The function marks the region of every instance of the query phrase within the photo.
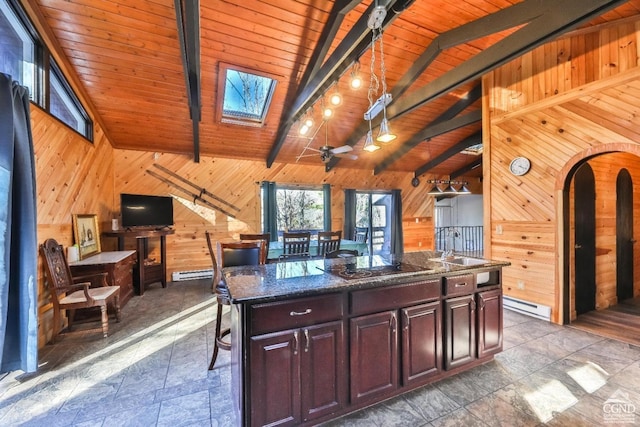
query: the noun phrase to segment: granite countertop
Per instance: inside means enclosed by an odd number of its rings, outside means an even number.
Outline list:
[[[261,302],[366,288],[402,283],[408,279],[420,278],[426,279],[469,272],[482,271],[510,265],[509,262],[482,260],[476,265],[458,265],[440,261],[440,252],[425,251],[408,253],[395,258],[383,257],[378,255],[357,257],[355,268],[347,271],[347,264],[353,263],[353,259],[313,259],[305,261],[294,261],[274,263],[257,266],[249,266],[229,267],[222,270],[224,280],[227,285],[232,303]]]

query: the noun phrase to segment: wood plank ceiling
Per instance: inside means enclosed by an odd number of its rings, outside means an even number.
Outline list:
[[[371,61],[371,31],[363,26],[376,3],[371,1],[325,0],[205,0],[158,0],[27,0],[37,5],[75,70],[105,126],[105,132],[116,148],[188,154],[197,161],[200,155],[261,160],[268,166],[278,163],[320,164],[319,155],[297,159],[309,140],[298,135],[298,118],[309,110],[321,124],[320,103],[336,82],[344,100],[329,122],[310,143],[311,147],[351,145],[358,160],[334,159],[326,166],[365,169],[382,174],[385,170],[414,172],[418,176],[428,173],[440,176],[481,176],[481,157],[459,153],[464,147],[481,141],[479,76],[503,62],[569,30],[629,18],[640,13],[640,0],[624,1],[570,0],[377,0],[388,9],[383,37],[387,87],[395,99],[388,107],[391,126],[399,138],[372,154],[362,150],[367,125],[362,116],[369,106],[367,91]],[[218,71],[226,65],[264,73],[277,79],[277,87],[264,126],[252,127],[220,123],[221,96]],[[356,59],[366,86],[357,91],[348,89],[348,78]],[[380,54],[378,50],[376,68],[379,77]]]

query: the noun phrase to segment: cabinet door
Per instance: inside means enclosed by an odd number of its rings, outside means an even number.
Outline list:
[[[351,383],[350,392],[352,405],[371,399],[375,396],[387,395],[398,387],[398,347],[397,324],[397,312],[393,310],[354,318],[350,320],[350,365]]]
[[[345,366],[346,359],[344,337],[344,322],[336,321],[302,329],[301,344],[301,359],[302,415],[305,421],[314,419],[340,410],[346,402],[346,383],[347,378]]]
[[[460,296],[462,297],[451,298],[444,301],[445,319],[445,369],[449,370],[465,364],[475,359],[476,355],[475,328],[476,324],[475,317],[475,304],[474,295]]]
[[[431,376],[441,371],[442,367],[442,338],[440,301],[437,301],[401,310],[402,330],[402,380],[404,385],[410,385],[424,382]]]
[[[252,337],[250,344],[250,351],[251,359],[250,364],[251,426],[271,425],[296,425],[301,422],[300,407],[300,358],[299,354],[300,340],[300,330],[292,330]]]
[[[481,292],[477,294],[478,325],[478,357],[482,357],[500,352],[503,344],[503,336],[502,332],[503,326],[503,314],[502,293],[500,288],[495,290]]]

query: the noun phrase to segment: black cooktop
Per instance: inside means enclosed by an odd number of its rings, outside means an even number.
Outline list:
[[[328,273],[348,280],[397,274],[401,273],[425,271],[425,268],[402,262],[393,262],[378,256],[370,257],[369,256],[355,258],[354,260],[346,259],[344,264],[338,264],[329,266],[324,270]]]

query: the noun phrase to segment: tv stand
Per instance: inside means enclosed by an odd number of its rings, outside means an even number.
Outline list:
[[[105,236],[118,238],[118,250],[122,251],[125,247],[125,238],[136,238],[137,263],[134,266],[134,283],[138,295],[144,295],[145,286],[159,281],[164,289],[166,286],[166,236],[174,233],[173,229],[164,227],[163,229],[124,228],[126,229],[102,232]],[[160,238],[160,260],[148,259],[148,238]]]

